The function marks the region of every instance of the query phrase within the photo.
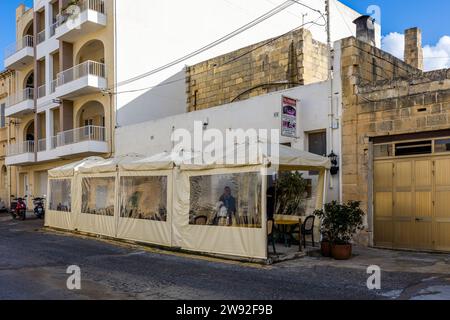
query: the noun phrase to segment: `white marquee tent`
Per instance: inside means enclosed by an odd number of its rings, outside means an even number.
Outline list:
[[[323,206],[326,172],[330,167],[329,159],[287,147],[257,144],[257,146],[245,145],[236,146],[220,157],[202,153],[185,153],[174,154],[164,153],[150,157],[131,155],[106,160],[94,157],[49,171],[49,197],[47,205],[46,226],[65,230],[76,231],[197,252],[267,260],[267,231],[266,200],[267,180],[265,176],[278,171],[298,171],[313,170],[319,172],[319,181],[316,193],[316,209]]]

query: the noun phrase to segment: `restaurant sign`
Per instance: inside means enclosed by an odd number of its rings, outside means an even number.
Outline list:
[[[285,137],[297,138],[297,108],[298,100],[282,96],[282,103],[281,122],[282,120],[281,129],[281,135]]]

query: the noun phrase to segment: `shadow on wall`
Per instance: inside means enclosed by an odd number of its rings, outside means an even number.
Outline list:
[[[187,111],[186,96],[185,69],[182,70],[153,88],[145,92],[137,98],[128,103],[118,110],[117,115],[118,123],[120,127],[141,123],[184,113]],[[122,93],[123,96],[129,93]],[[140,87],[134,89],[140,89]],[[120,102],[120,96],[118,98]]]

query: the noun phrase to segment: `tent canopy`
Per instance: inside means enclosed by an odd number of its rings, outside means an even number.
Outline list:
[[[329,159],[308,152],[295,149],[285,146],[272,144],[259,143],[255,144],[242,144],[227,148],[225,154],[218,155],[211,153],[198,153],[182,151],[170,153],[166,152],[149,157],[136,154],[131,154],[114,158],[106,159],[96,157],[92,157],[48,171],[50,177],[69,177],[73,176],[77,173],[89,174],[100,173],[109,173],[116,172],[118,169],[124,171],[142,171],[171,170],[175,167],[179,167],[183,171],[194,171],[207,170],[221,168],[232,168],[252,166],[264,166],[273,168],[277,166],[282,170],[323,170],[330,169],[331,164]]]

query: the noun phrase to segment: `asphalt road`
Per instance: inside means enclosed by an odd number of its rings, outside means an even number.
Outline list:
[[[446,296],[449,283],[450,261],[449,256],[421,256],[401,255],[371,250],[366,259],[364,251],[352,262],[339,263],[326,259],[310,257],[271,266],[263,266],[226,262],[190,256],[154,252],[138,247],[120,245],[98,240],[48,232],[40,230],[42,221],[13,222],[7,215],[0,215],[0,299],[210,299],[219,300],[242,299],[386,299],[398,298],[403,299],[427,297],[450,298],[450,290]],[[388,255],[392,264],[385,267],[393,271],[383,271],[383,290],[369,291],[366,285],[367,277],[365,264],[387,260],[383,255]],[[81,267],[82,290],[69,291],[66,285],[67,277],[66,270],[71,264]],[[411,269],[407,263],[418,264],[421,269],[414,272],[403,272],[396,261],[405,261],[405,268]],[[439,292],[434,289],[427,293],[426,288],[439,288]],[[443,267],[442,271],[435,266]]]

